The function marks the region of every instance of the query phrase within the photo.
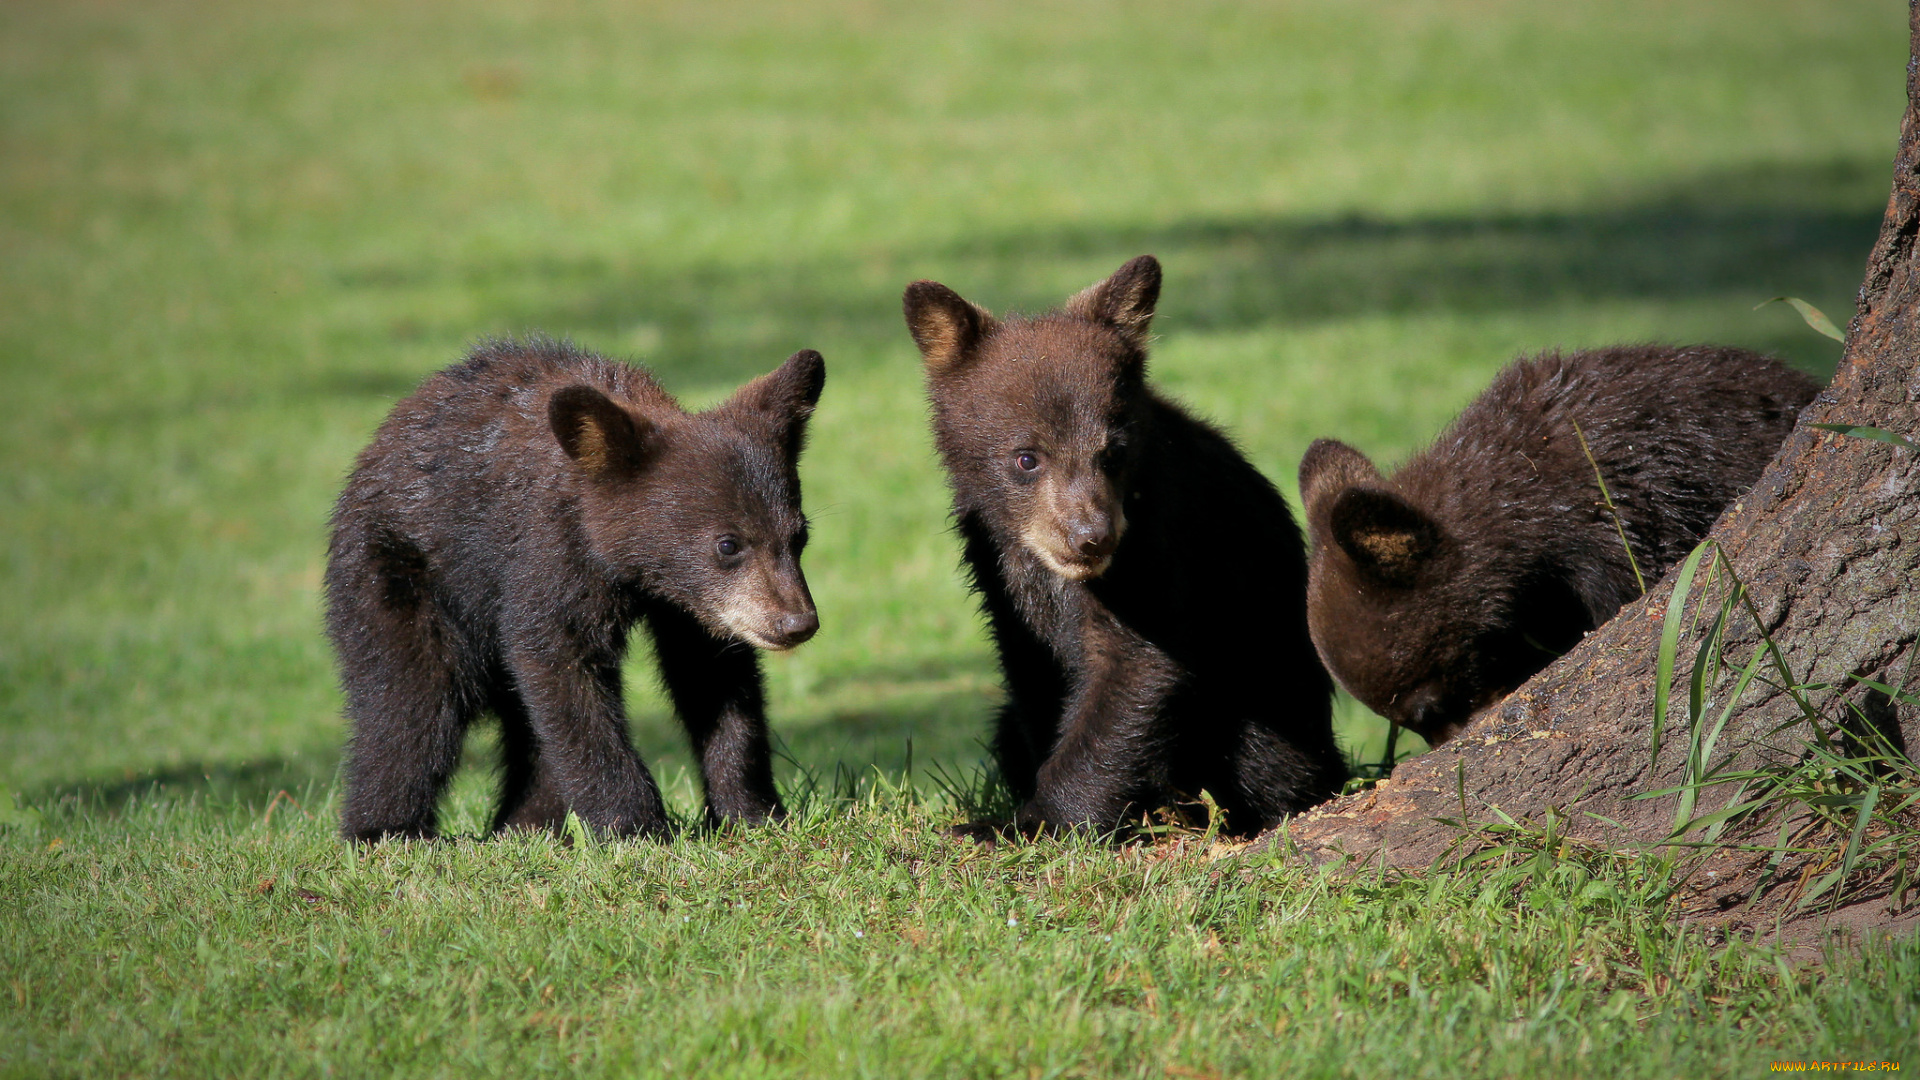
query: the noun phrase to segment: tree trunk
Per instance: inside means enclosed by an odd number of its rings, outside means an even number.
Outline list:
[[[1834,728],[1870,722],[1900,746],[1920,751],[1920,710],[1860,684],[1862,678],[1910,691],[1919,686],[1920,584],[1920,465],[1911,449],[1817,429],[1817,423],[1869,426],[1920,439],[1920,66],[1909,63],[1908,100],[1883,228],[1871,253],[1835,381],[1808,408],[1755,489],[1727,510],[1710,534],[1750,592],[1755,611],[1799,681],[1833,686],[1806,695]],[[1637,800],[1633,796],[1677,786],[1685,776],[1687,678],[1699,640],[1729,586],[1725,574],[1710,582],[1704,563],[1686,607],[1691,629],[1680,637],[1669,720],[1657,764],[1650,752],[1659,641],[1677,570],[1444,747],[1400,766],[1390,780],[1294,819],[1289,836],[1305,853],[1322,860],[1347,854],[1408,868],[1427,866],[1463,834],[1437,817],[1493,822],[1562,815],[1565,833],[1601,844],[1662,841],[1674,828],[1677,795]],[[1794,754],[1816,735],[1791,697],[1757,679],[1749,686],[1718,744],[1738,768]],[[1717,681],[1722,700],[1761,638],[1752,618],[1734,618],[1724,652],[1736,667]],[[1699,812],[1718,807],[1733,793],[1724,787],[1702,794]],[[1914,53],[1920,55],[1920,8],[1909,7]]]

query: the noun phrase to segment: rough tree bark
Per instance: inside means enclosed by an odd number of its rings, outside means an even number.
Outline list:
[[[1920,107],[1920,59],[1908,65],[1908,95],[1890,197],[1834,381],[1808,408],[1755,489],[1726,512],[1711,533],[1747,585],[1763,621],[1800,679],[1851,687],[1814,696],[1831,720],[1841,719],[1851,701],[1888,735],[1920,752],[1920,710],[1859,686],[1857,676],[1912,690],[1920,685],[1915,655],[1920,619],[1920,463],[1909,449],[1816,429],[1818,423],[1873,426],[1920,440]],[[1649,753],[1658,643],[1675,576],[1671,575],[1477,722],[1456,741],[1402,765],[1388,782],[1294,819],[1290,839],[1315,859],[1354,855],[1406,868],[1424,867],[1460,837],[1460,830],[1434,821],[1466,812],[1472,820],[1497,821],[1493,806],[1519,820],[1561,812],[1573,836],[1601,843],[1663,840],[1674,823],[1675,797],[1635,800],[1633,796],[1680,783],[1684,758],[1670,736],[1656,767]],[[1721,744],[1749,763],[1786,751],[1809,734],[1793,702],[1775,690],[1751,687]],[[1694,644],[1682,638],[1674,701],[1683,703]],[[1759,638],[1749,619],[1727,650],[1743,660]],[[1920,7],[1909,6],[1914,55],[1920,56]],[[1731,793],[1723,790],[1702,805],[1715,807]]]

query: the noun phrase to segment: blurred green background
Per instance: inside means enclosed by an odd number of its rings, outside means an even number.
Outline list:
[[[344,731],[318,611],[326,513],[355,453],[394,401],[481,336],[543,331],[649,365],[689,404],[707,403],[803,346],[823,350],[831,373],[803,470],[815,539],[806,564],[824,623],[814,643],[767,663],[775,728],[796,763],[821,773],[869,766],[970,769],[997,689],[991,653],[963,588],[898,297],[906,281],[930,276],[995,309],[1046,307],[1145,251],[1167,269],[1154,363],[1161,385],[1233,430],[1252,459],[1286,488],[1308,441],[1336,434],[1389,461],[1422,444],[1516,352],[1632,340],[1717,340],[1770,350],[1825,374],[1838,351],[1767,297],[1797,294],[1844,322],[1881,214],[1903,101],[1906,8],[1893,0],[1693,2],[1095,3],[416,3],[156,2],[0,5],[0,784],[28,796],[122,797],[158,782],[187,791],[330,788]],[[628,693],[642,750],[690,810],[686,753],[639,648]],[[1349,707],[1347,730],[1362,744],[1378,730]]]

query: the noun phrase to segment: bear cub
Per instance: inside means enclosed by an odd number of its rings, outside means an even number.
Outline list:
[[[1143,255],[1046,315],[997,319],[939,283],[918,281],[904,292],[905,319],[924,359],[937,446],[948,474],[964,557],[998,649],[1007,694],[991,744],[1000,770],[1022,804],[1013,824],[1024,833],[1084,826],[1111,831],[1177,793],[1211,792],[1234,833],[1250,834],[1337,793],[1347,774],[1330,729],[1330,683],[1312,652],[1304,611],[1305,561],[1302,537],[1281,496],[1220,432],[1156,393],[1146,382],[1148,328],[1162,283],[1159,263]]]
[[[1732,348],[1636,346],[1540,356],[1511,363],[1430,447],[1385,478],[1363,454],[1335,440],[1316,440],[1300,465],[1300,486],[1313,546],[1308,605],[1314,645],[1337,680],[1367,707],[1437,744],[1457,734],[1473,714],[1507,695],[1639,594],[1634,563],[1649,585],[1694,547],[1730,502],[1753,485],[1819,387],[1807,377],[1769,358]],[[1596,465],[1619,516],[1603,504]],[[1623,527],[1634,562],[1620,541]]]
[[[398,404],[359,458],[334,512],[326,578],[327,631],[336,649],[352,732],[344,773],[343,835],[357,841],[436,835],[436,803],[455,766],[468,727],[482,712],[502,724],[503,779],[493,828],[561,828],[569,809],[596,832],[663,835],[668,823],[656,782],[629,743],[620,676],[628,629],[643,620],[651,633],[662,679],[700,762],[708,821],[760,822],[783,812],[772,778],[757,648],[784,650],[810,639],[819,623],[799,562],[808,535],[795,463],[825,376],[820,354],[802,350],[710,411],[689,415],[644,370],[550,341],[487,343]]]

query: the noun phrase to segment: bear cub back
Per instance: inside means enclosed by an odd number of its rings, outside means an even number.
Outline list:
[[[1312,444],[1299,469],[1312,546],[1308,608],[1314,643],[1335,678],[1369,708],[1437,743],[1456,734],[1473,714],[1508,694],[1640,593],[1634,566],[1649,585],[1701,540],[1726,505],[1752,486],[1818,388],[1812,380],[1772,359],[1732,348],[1638,346],[1542,355],[1514,362],[1428,447],[1387,478],[1354,448],[1324,438]],[[1615,508],[1610,512],[1602,500],[1596,467]]]
[[[1234,832],[1254,833],[1337,792],[1347,773],[1330,731],[1330,684],[1312,652],[1304,612],[1305,564],[1302,538],[1280,495],[1222,433],[1155,392],[1146,379],[1148,329],[1162,283],[1159,263],[1142,255],[1049,314],[997,318],[934,281],[915,282],[903,297],[907,324],[923,355],[936,443],[947,472],[965,560],[997,646],[1007,692],[991,744],[1001,773],[1021,803],[1014,825],[1026,831],[1084,826],[1111,830],[1181,793],[1211,792]]]
[[[427,381],[394,409],[362,454],[335,508],[326,579],[328,632],[336,649],[352,734],[347,756],[342,829],[348,838],[429,837],[437,832],[435,808],[472,721],[489,712],[502,723],[503,779],[494,827],[559,828],[570,810],[597,831],[662,834],[668,824],[656,784],[628,741],[620,674],[629,627],[644,620],[654,641],[661,675],[700,760],[710,821],[760,821],[781,811],[772,780],[756,648],[785,650],[810,638],[819,621],[798,561],[807,538],[796,468],[806,425],[824,381],[820,354],[804,350],[708,412],[686,413],[644,370],[550,341],[489,343]]]

